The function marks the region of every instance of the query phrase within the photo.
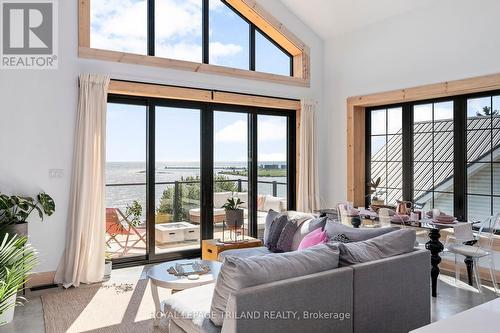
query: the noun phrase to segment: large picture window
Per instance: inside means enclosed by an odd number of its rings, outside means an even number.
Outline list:
[[[231,239],[236,232],[229,228],[223,206],[230,198],[241,198],[244,214],[243,228],[237,231],[246,235],[262,238],[268,209],[280,211],[295,208],[295,135],[296,125],[295,112],[289,110],[151,98],[136,98],[111,95],[108,101],[106,140],[107,144],[106,177],[106,241],[109,251],[116,263],[140,260],[165,259],[182,256],[200,256],[201,239]]]
[[[126,0],[122,1],[96,0],[86,0],[90,5],[90,48],[120,52],[222,66],[285,76],[293,76],[293,55],[280,45],[248,19],[230,5],[230,1],[214,0]]]
[[[427,210],[438,208],[461,219],[481,220],[500,211],[500,110],[500,92],[458,96],[450,98],[400,104],[389,108],[377,107],[367,109],[367,151],[371,152],[367,165],[367,177],[374,178],[381,177],[381,187],[388,193],[384,198],[387,204],[394,204],[398,197],[389,195],[394,184],[401,185],[401,198],[419,203]],[[399,131],[394,127],[394,123],[400,124]],[[401,113],[396,113],[390,110],[401,110]],[[392,155],[390,151],[396,151],[398,155]],[[399,163],[396,168],[391,163]],[[390,172],[397,169],[399,173]]]

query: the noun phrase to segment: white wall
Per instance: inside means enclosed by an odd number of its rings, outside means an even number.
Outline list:
[[[59,45],[59,69],[54,71],[0,71],[0,193],[33,194],[42,189],[54,197],[57,207],[56,213],[42,223],[35,221],[29,224],[29,232],[32,244],[40,251],[41,261],[37,271],[53,271],[57,267],[65,242],[67,208],[72,164],[74,122],[76,113],[77,97],[77,78],[79,73],[88,72],[109,73],[113,78],[198,87],[296,98],[309,97],[319,101],[320,109],[322,103],[323,67],[323,42],[314,33],[292,14],[278,1],[261,1],[263,6],[311,47],[312,79],[311,88],[292,87],[262,82],[179,71],[80,59],[77,56],[77,0],[59,1]],[[52,168],[65,170],[62,179],[49,179],[47,170]]]
[[[325,82],[324,91],[326,112],[322,113],[329,118],[320,123],[320,140],[327,143],[320,146],[320,154],[322,158],[320,165],[321,193],[324,201],[330,205],[346,199],[346,97],[451,80],[495,73],[500,73],[500,26],[498,18],[500,11],[500,0],[437,0],[433,4],[369,26],[365,28],[325,41]]]

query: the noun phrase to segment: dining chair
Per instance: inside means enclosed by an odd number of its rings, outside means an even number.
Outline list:
[[[340,220],[340,224],[341,223],[345,225],[350,225],[349,221],[348,212],[348,205],[345,203],[341,203],[337,205],[338,216]]]
[[[482,286],[479,271],[479,262],[482,260],[487,260],[489,264],[489,268],[492,282],[496,295],[499,291],[496,280],[496,273],[494,261],[493,248],[495,237],[500,231],[500,213],[486,219],[482,223],[478,233],[475,236],[472,229],[472,224],[467,224],[463,227],[458,227],[456,236],[447,238],[447,250],[455,255],[455,278],[457,282],[460,278],[459,256],[471,258],[473,265],[473,275],[479,292],[482,292]]]

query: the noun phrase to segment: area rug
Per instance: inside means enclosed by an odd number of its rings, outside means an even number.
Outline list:
[[[162,320],[159,327],[153,327],[155,308],[151,293],[150,284],[147,279],[139,279],[135,281],[114,281],[98,285],[84,286],[43,295],[42,299],[46,333],[83,332],[115,333],[142,332],[166,332],[166,324]],[[160,300],[166,298],[171,294],[171,290],[159,288]]]

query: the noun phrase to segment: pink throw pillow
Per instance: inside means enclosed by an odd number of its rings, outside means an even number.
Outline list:
[[[327,235],[326,231],[325,231],[320,228],[318,228],[306,235],[302,240],[299,245],[298,250],[307,249],[305,248],[311,247],[315,245],[326,243],[328,238]]]

